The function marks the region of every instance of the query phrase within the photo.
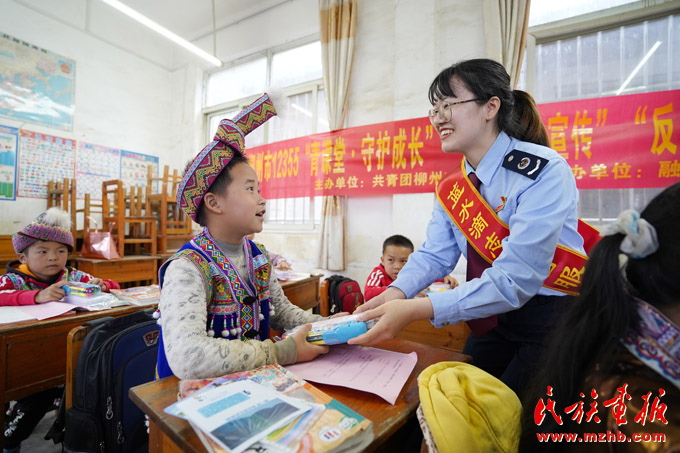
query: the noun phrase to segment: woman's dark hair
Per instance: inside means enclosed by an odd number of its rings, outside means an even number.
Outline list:
[[[548,451],[546,443],[537,444],[536,433],[574,432],[571,415],[562,414],[563,425],[558,425],[548,413],[540,427],[534,421],[534,409],[540,399],[550,398],[558,404],[570,404],[577,400],[580,392],[589,392],[592,387],[587,387],[586,378],[595,372],[605,374],[612,369],[621,338],[637,321],[635,297],[641,299],[663,311],[664,307],[680,304],[680,238],[677,234],[680,223],[680,182],[667,188],[653,199],[640,215],[655,228],[660,246],[657,251],[644,258],[638,259],[629,258],[623,271],[619,265],[620,245],[625,236],[620,234],[603,237],[592,250],[584,273],[580,295],[565,308],[541,360],[540,371],[529,386],[523,404],[524,412],[522,418],[523,432],[519,451]],[[559,451],[565,445],[553,442],[550,451]],[[548,385],[553,388],[553,396],[546,395]]]
[[[440,72],[430,86],[428,95],[430,102],[434,105],[437,100],[447,97],[458,97],[451,86],[451,81],[454,77],[461,81],[473,94],[479,104],[483,104],[496,95],[501,101],[500,109],[496,117],[498,129],[520,140],[539,144],[545,146],[549,146],[548,135],[539,115],[534,100],[530,94],[519,90],[512,90],[508,73],[500,63],[489,59],[472,59],[456,63]]]
[[[248,159],[238,152],[234,150],[234,156],[225,167],[218,175],[206,192],[211,192],[215,194],[220,194],[224,193],[232,181],[231,173],[231,169],[239,163],[248,163]],[[196,221],[199,225],[204,226],[206,225],[205,220],[205,210],[203,201],[201,201],[196,214]],[[187,164],[183,174],[187,174],[186,173],[193,162],[191,159]]]

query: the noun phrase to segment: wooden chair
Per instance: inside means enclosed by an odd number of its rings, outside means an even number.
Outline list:
[[[78,357],[84,340],[91,329],[91,327],[86,325],[83,325],[72,328],[67,337],[66,354],[67,354],[65,384],[65,409],[67,410],[73,406],[73,396],[76,374]]]
[[[91,200],[91,193],[85,193],[82,207],[75,210],[75,219],[76,229],[74,238],[76,241],[77,251],[80,247],[85,233],[86,225],[89,222],[87,217],[97,217],[101,220],[103,210],[103,206],[101,200],[98,202]],[[82,217],[78,216],[82,213]],[[80,220],[82,218],[82,223]]]
[[[127,216],[135,218],[141,218],[145,217],[145,208],[146,204],[144,198],[144,191],[141,187],[133,186],[128,189],[128,193],[126,197],[126,202]],[[134,238],[142,235],[141,223],[129,224],[128,236]],[[135,250],[135,254],[139,255],[141,244],[135,244],[134,248]]]
[[[320,284],[319,305],[319,314],[325,317],[329,316],[329,309],[328,290],[329,282],[327,279],[323,279]]]
[[[78,238],[78,231],[76,223],[76,196],[77,192],[75,179],[64,178],[63,181],[48,181],[47,192],[47,208],[58,207],[69,213],[71,220],[71,228],[74,240]],[[79,237],[82,237],[82,232]]]
[[[175,168],[171,175],[168,164],[164,166],[163,175],[159,177],[153,177],[153,166],[149,165],[147,172],[146,199],[146,212],[158,219],[157,229],[158,233],[158,249],[160,254],[167,254],[169,249],[168,240],[173,239],[187,240],[192,237],[192,221],[179,207],[176,200],[177,191],[182,179]],[[159,191],[154,193],[154,188],[157,184],[161,185]]]
[[[102,182],[102,229],[108,230],[110,224],[114,224],[113,229],[120,257],[124,257],[126,243],[134,245],[137,255],[141,253],[140,245],[147,244],[146,253],[155,256],[157,252],[156,239],[157,234],[156,221],[153,216],[142,215],[138,212],[134,215],[130,214],[125,198],[122,180],[110,180]]]

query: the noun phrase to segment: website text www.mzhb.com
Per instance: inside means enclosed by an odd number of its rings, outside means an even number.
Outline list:
[[[666,442],[666,435],[663,433],[633,433],[630,437],[618,430],[614,432],[608,430],[607,432],[595,433],[536,433],[539,442],[629,442]]]

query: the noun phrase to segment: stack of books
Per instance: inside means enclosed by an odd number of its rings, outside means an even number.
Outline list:
[[[157,304],[160,300],[160,289],[158,285],[152,285],[148,286],[143,286],[124,289],[113,289],[109,291],[121,300],[127,302],[132,305],[148,305]]]
[[[360,451],[373,441],[372,422],[279,365],[275,364],[210,380],[180,380],[179,393],[181,400],[165,409],[169,414],[187,419],[209,452],[221,452],[238,453],[245,450],[263,452],[331,452]]]

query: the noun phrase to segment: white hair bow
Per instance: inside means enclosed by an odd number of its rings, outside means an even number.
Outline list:
[[[651,224],[641,217],[637,211],[630,209],[622,212],[618,217],[616,221],[605,226],[600,232],[601,237],[621,233],[625,235],[620,247],[621,252],[632,258],[637,259],[644,258],[658,250],[659,246],[656,230]]]

